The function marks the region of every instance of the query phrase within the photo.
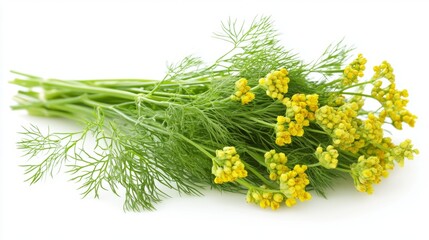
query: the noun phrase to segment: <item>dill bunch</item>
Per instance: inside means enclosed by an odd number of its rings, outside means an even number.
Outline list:
[[[72,119],[82,124],[82,131],[66,133],[44,133],[34,124],[22,130],[22,140],[17,144],[31,160],[29,164],[24,165],[28,183],[34,184],[47,175],[52,175],[65,168],[72,180],[80,182],[83,196],[91,195],[98,197],[101,190],[107,190],[125,197],[124,209],[131,210],[154,209],[154,204],[166,197],[165,187],[186,194],[200,194],[201,189],[208,186],[223,191],[247,193],[247,201],[265,208],[277,209],[283,204],[289,207],[312,198],[311,191],[324,196],[327,189],[346,178],[352,178],[357,191],[372,193],[374,184],[379,183],[397,163],[402,166],[405,158],[412,159],[418,152],[408,139],[398,144],[384,134],[385,123],[401,131],[404,123],[414,127],[416,117],[406,109],[408,92],[396,89],[393,67],[386,61],[375,67],[372,77],[364,78],[366,59],[360,54],[352,61],[348,60],[352,49],[341,42],[328,46],[319,59],[309,63],[302,61],[296,54],[282,46],[270,18],[261,16],[248,25],[232,20],[222,23],[221,31],[214,36],[230,44],[231,49],[209,65],[196,56],[188,56],[178,63],[168,66],[168,71],[163,80],[136,79],[61,80],[51,79],[15,72],[19,76],[10,82],[24,88],[14,96],[17,103],[11,109],[28,111],[31,115]],[[374,110],[364,108],[365,99],[372,99],[378,102],[380,107]]]

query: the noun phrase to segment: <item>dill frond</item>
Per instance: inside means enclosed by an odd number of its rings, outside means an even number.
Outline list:
[[[16,72],[18,77],[11,82],[24,88],[15,97],[17,104],[11,108],[16,110],[25,109],[31,115],[68,118],[82,124],[82,131],[66,133],[43,132],[36,126],[24,127],[18,146],[31,161],[24,165],[28,183],[34,184],[48,175],[52,176],[64,169],[79,185],[83,196],[99,197],[101,191],[106,190],[124,198],[124,209],[132,211],[153,210],[156,204],[168,196],[168,188],[183,194],[199,195],[204,187],[239,193],[247,192],[247,200],[276,210],[283,201],[288,207],[311,198],[310,190],[325,197],[326,190],[348,177],[353,179],[357,190],[372,193],[372,184],[379,183],[396,162],[402,166],[405,158],[412,159],[418,152],[408,139],[397,146],[384,134],[383,124],[388,123],[401,130],[403,122],[413,127],[416,117],[406,109],[408,91],[395,89],[393,69],[387,61],[375,67],[375,74],[369,80],[361,81],[367,60],[361,55],[351,63],[347,62],[353,49],[344,44],[343,40],[328,47],[317,60],[306,64],[293,50],[285,49],[278,38],[278,33],[269,17],[257,17],[249,24],[230,19],[221,24],[221,32],[215,33],[214,37],[228,43],[231,48],[212,63],[206,63],[198,56],[188,56],[177,63],[168,65],[165,77],[159,81],[147,79],[118,79],[68,80],[48,79]],[[380,108],[374,111],[362,109],[366,97],[380,102]],[[330,162],[331,155],[321,154],[327,148],[335,152],[335,167],[327,168],[320,162]],[[370,94],[363,93],[367,85],[375,86]],[[383,86],[383,79],[390,83]],[[277,136],[283,134],[279,142]],[[321,160],[318,156],[328,157]]]

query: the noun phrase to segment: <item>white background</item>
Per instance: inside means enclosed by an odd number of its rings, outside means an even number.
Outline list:
[[[429,7],[424,1],[298,1],[157,1],[150,2],[125,0],[110,1],[82,0],[70,1],[8,0],[1,2],[0,63],[0,104],[1,220],[0,239],[8,239],[142,239],[148,237],[202,238],[215,239],[298,238],[368,239],[396,237],[410,239],[428,239],[429,210],[427,135],[427,89],[425,83],[429,82],[428,67],[429,43],[427,22]],[[370,196],[357,192],[350,183],[339,184],[335,191],[328,191],[328,200],[318,197],[290,209],[284,208],[275,212],[246,204],[243,195],[222,193],[207,190],[204,197],[174,196],[157,205],[157,211],[136,213],[123,212],[121,199],[105,193],[101,199],[81,199],[76,184],[68,181],[69,176],[62,174],[32,186],[24,182],[23,169],[17,165],[26,163],[15,145],[21,127],[33,123],[45,129],[49,126],[55,130],[77,129],[76,125],[67,121],[41,119],[27,116],[24,112],[12,112],[8,107],[13,104],[12,95],[19,89],[6,83],[14,77],[8,71],[12,69],[46,77],[67,78],[109,78],[122,77],[159,78],[163,76],[167,61],[176,61],[191,53],[211,60],[227,49],[227,45],[212,38],[212,32],[219,30],[219,22],[230,17],[251,21],[256,15],[271,15],[285,45],[300,53],[305,60],[315,59],[328,44],[344,38],[368,58],[368,65],[374,65],[387,58],[395,68],[399,88],[407,88],[410,93],[410,110],[419,116],[416,128],[392,133],[396,141],[411,137],[422,153],[413,161],[408,161],[403,169],[396,168],[388,179],[375,187],[375,193]]]

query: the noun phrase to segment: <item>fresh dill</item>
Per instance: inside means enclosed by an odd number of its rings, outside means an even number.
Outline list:
[[[310,200],[312,191],[322,196],[339,181],[351,176],[358,191],[369,193],[373,191],[372,185],[380,182],[397,161],[401,166],[405,158],[411,158],[418,152],[408,139],[397,145],[389,138],[384,136],[383,124],[390,124],[401,130],[403,122],[413,127],[416,117],[406,110],[408,92],[395,89],[393,69],[387,61],[375,67],[373,76],[362,82],[366,61],[360,53],[351,63],[347,62],[353,49],[345,45],[343,41],[330,45],[315,62],[305,63],[296,53],[282,46],[270,17],[258,17],[249,24],[230,19],[221,25],[221,32],[215,33],[215,37],[228,43],[231,48],[212,63],[206,63],[199,57],[189,56],[175,64],[169,64],[165,77],[159,80],[133,79],[65,80],[50,79],[14,72],[18,77],[10,82],[24,88],[15,97],[17,104],[11,107],[16,110],[23,109],[36,116],[69,118],[82,124],[82,131],[67,133],[44,132],[34,125],[23,129],[18,146],[31,161],[24,165],[28,183],[34,184],[48,175],[52,176],[64,169],[79,184],[83,195],[99,197],[100,191],[107,190],[124,197],[124,209],[134,211],[153,210],[156,203],[169,195],[164,189],[172,189],[184,194],[201,195],[200,189],[208,186],[222,191],[247,192],[247,201],[276,210],[282,203],[290,207],[301,201]],[[363,108],[366,97],[380,102],[380,108],[374,111]],[[364,92],[364,86],[373,86],[371,93]]]

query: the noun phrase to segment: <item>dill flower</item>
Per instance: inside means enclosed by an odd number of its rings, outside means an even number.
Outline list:
[[[276,138],[275,143],[280,146],[284,146],[286,144],[290,144],[292,141],[290,132],[286,129],[285,125],[286,123],[290,123],[291,119],[283,116],[278,116],[277,119],[277,123],[275,129],[276,134]]]
[[[383,130],[382,128],[383,122],[380,118],[376,117],[373,113],[369,113],[368,115],[368,119],[364,121],[362,125],[360,126],[363,128],[361,132],[362,132],[362,137],[364,137],[368,142],[381,143],[381,142],[383,138]]]
[[[324,167],[328,169],[333,169],[337,167],[338,162],[338,158],[339,154],[337,150],[331,145],[329,145],[326,149],[326,151],[323,151],[323,148],[319,146],[316,150],[315,154],[317,159],[318,159],[320,164]]]
[[[248,190],[246,197],[246,201],[249,203],[254,203],[258,205],[262,208],[266,208],[268,207],[272,209],[272,210],[276,210],[282,205],[280,205],[283,201],[285,197],[281,192],[275,191],[270,189],[266,189],[265,185],[260,187],[261,188],[252,188]]]
[[[336,108],[326,105],[318,109],[315,114],[317,123],[324,128],[327,133],[332,137],[334,145],[342,149],[347,150],[354,152],[356,152],[365,144],[361,141],[358,131],[359,126],[362,122],[357,117],[357,112],[360,106],[355,102],[345,104],[340,107]]]
[[[376,79],[385,78],[391,82],[392,83],[396,82],[395,81],[395,76],[393,72],[394,71],[390,63],[386,61],[383,61],[381,65],[373,67],[374,73],[373,77],[371,78]]]
[[[285,165],[287,162],[287,156],[283,153],[278,153],[277,154],[275,150],[271,150],[267,152],[264,155],[265,162],[269,173],[269,178],[274,181],[277,180],[280,175],[289,171],[289,168]]]
[[[255,96],[255,94],[250,91],[250,86],[248,86],[248,80],[244,78],[241,78],[241,79],[235,82],[235,91],[234,95],[231,95],[231,99],[235,101],[241,101],[241,105],[245,105],[249,103],[254,100]]]
[[[358,82],[358,77],[363,77],[364,75],[365,65],[367,61],[366,58],[364,58],[362,54],[359,54],[357,58],[345,68],[343,74],[344,76],[342,80],[342,85],[347,86]]]
[[[366,192],[369,194],[373,193],[373,184],[377,184],[381,182],[381,177],[388,177],[388,172],[383,167],[380,163],[380,159],[375,156],[371,156],[367,158],[363,155],[358,158],[358,162],[351,165],[351,175],[354,180],[354,183],[357,190],[361,192]]]
[[[398,162],[401,167],[404,166],[404,162],[405,158],[410,159],[410,160],[414,159],[414,155],[419,153],[418,149],[413,148],[413,144],[412,144],[410,139],[406,139],[406,140],[402,142],[397,146],[392,149],[391,152],[392,157]]]
[[[304,95],[306,94],[294,94],[291,99],[287,98],[283,99],[282,103],[286,106],[286,117],[290,118],[300,124],[304,126],[308,126],[310,121],[315,119],[314,113],[318,108],[318,94]]]
[[[393,144],[391,138],[384,137],[386,138],[383,138],[380,144],[375,144],[377,145],[370,144],[364,148],[364,153],[368,156],[376,156],[380,161],[379,165],[380,164],[384,170],[386,170],[384,173],[387,178],[388,174],[387,170],[393,170],[394,168],[394,157],[391,152],[396,146],[397,145]]]
[[[245,178],[247,175],[247,171],[244,169],[245,167],[236,151],[235,147],[224,147],[223,150],[216,150],[216,156],[213,160],[212,172],[215,176],[214,182],[217,184],[221,184],[227,182],[233,182],[239,178]]]
[[[328,106],[337,107],[344,105],[346,102],[345,97],[342,95],[335,95],[333,94],[330,98],[328,104],[327,104]]]
[[[403,122],[407,124],[413,128],[417,117],[407,110],[406,107],[408,103],[408,90],[400,90],[396,89],[395,78],[392,67],[387,61],[383,61],[383,63],[379,66],[374,66],[373,87],[371,93],[371,95],[381,103],[384,109],[380,112],[380,117],[384,122],[384,118],[389,117],[391,120],[394,127],[398,129],[402,129],[402,124]],[[383,88],[381,78],[385,78],[389,81],[389,85]]]
[[[306,186],[310,183],[308,176],[305,172],[307,169],[307,165],[295,165],[293,169],[281,175],[279,179],[281,192],[287,197],[286,204],[289,207],[295,205],[297,198],[301,201],[311,200],[311,194],[305,190]]]
[[[288,71],[284,68],[279,69],[281,70],[272,71],[271,73],[267,74],[265,78],[260,78],[259,83],[262,87],[266,89],[266,94],[269,96],[274,99],[282,100],[284,98],[284,94],[288,92],[288,84],[290,80],[288,76]]]
[[[286,107],[286,116],[277,116],[276,135],[276,144],[280,146],[291,143],[291,136],[300,136],[300,137],[304,135],[304,127],[310,125],[310,121],[315,120],[315,116],[314,112],[318,109],[318,94],[304,95],[306,94],[294,94],[291,99],[287,98],[283,98],[282,102]]]

